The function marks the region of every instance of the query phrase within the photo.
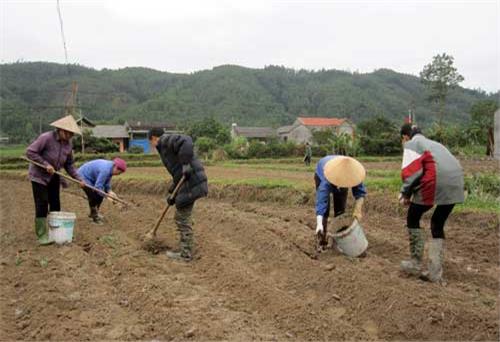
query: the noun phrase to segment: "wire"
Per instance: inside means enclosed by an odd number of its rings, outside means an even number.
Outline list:
[[[57,0],[57,8],[58,12],[59,20],[60,25],[61,33],[63,44],[65,55],[65,61],[67,65],[68,63],[68,55],[67,50],[65,37],[64,33],[63,22],[61,13],[59,0]]]

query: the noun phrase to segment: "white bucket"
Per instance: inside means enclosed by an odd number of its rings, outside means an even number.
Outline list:
[[[74,224],[76,219],[76,214],[69,212],[50,212],[48,216],[49,234],[49,239],[57,243],[57,244],[61,244],[72,241],[73,237]]]
[[[337,249],[341,252],[349,256],[354,257],[359,256],[365,252],[368,246],[368,242],[366,238],[362,227],[355,218],[352,223],[349,227],[345,228],[345,227],[338,230],[334,233],[332,235],[336,242]]]

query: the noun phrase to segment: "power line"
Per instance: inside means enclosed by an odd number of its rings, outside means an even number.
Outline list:
[[[59,0],[57,0],[57,7],[59,20],[61,33],[63,44],[65,55],[65,61],[67,65],[68,63],[68,57],[66,43],[63,26],[63,22],[61,13]]]

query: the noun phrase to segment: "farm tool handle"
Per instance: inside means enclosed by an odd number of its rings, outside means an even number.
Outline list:
[[[99,189],[87,184],[84,186],[102,195],[127,206],[129,205],[129,203],[117,197],[109,195],[109,194]],[[58,171],[55,171],[54,173],[70,181],[79,184],[81,182],[68,176]],[[32,160],[26,157],[21,157],[21,159],[23,159],[31,163],[44,169],[46,169],[46,166],[42,164]]]
[[[147,236],[152,237],[154,237],[158,228],[160,224],[167,212],[170,207],[170,204],[167,204],[152,230],[150,230],[147,234]],[[173,192],[170,197],[175,198],[177,194],[178,191],[183,184],[185,180],[185,176],[182,176],[182,177],[179,182],[176,186]]]

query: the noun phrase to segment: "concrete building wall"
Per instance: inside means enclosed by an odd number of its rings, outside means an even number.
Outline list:
[[[302,125],[300,125],[293,128],[288,135],[288,139],[289,141],[293,141],[297,143],[301,143],[310,142],[312,141],[312,134],[310,130],[306,127]]]
[[[354,130],[352,126],[348,123],[345,123],[338,127],[337,134],[345,133],[349,134],[352,138]]]

